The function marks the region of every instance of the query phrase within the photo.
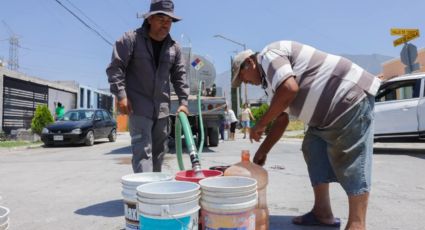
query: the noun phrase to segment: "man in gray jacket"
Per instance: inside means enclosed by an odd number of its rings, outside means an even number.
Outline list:
[[[165,152],[167,148],[170,129],[169,115],[170,105],[170,82],[172,83],[179,100],[180,105],[177,111],[188,114],[187,101],[189,89],[186,79],[185,65],[182,56],[181,47],[173,40],[169,34],[172,22],[176,22],[182,19],[174,15],[174,3],[170,0],[152,0],[149,12],[143,15],[144,19],[143,25],[134,31],[127,32],[115,43],[111,62],[106,70],[111,92],[118,98],[118,108],[121,113],[129,115],[129,125],[133,155],[132,166],[134,172],[160,172]]]

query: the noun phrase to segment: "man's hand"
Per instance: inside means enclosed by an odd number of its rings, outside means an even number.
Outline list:
[[[179,112],[183,112],[187,115],[189,115],[189,111],[187,106],[183,105],[181,105],[177,110],[177,115]]]
[[[250,138],[251,144],[253,141],[251,140],[256,140],[254,141],[259,142],[261,138],[261,137],[264,132],[266,128],[267,127],[260,125],[258,122],[252,129],[251,127],[250,134]]]
[[[264,165],[267,158],[267,152],[259,151],[257,151],[253,159],[253,162],[261,166],[263,166]]]
[[[128,98],[125,98],[121,99],[118,103],[118,108],[120,112],[120,113],[124,114],[128,114],[126,115],[133,113],[132,107],[130,101],[126,99]]]

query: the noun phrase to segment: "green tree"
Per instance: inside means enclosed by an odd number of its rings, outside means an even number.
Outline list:
[[[252,113],[256,121],[257,121],[264,115],[267,110],[268,110],[269,106],[268,104],[262,104],[261,106],[256,108],[252,108]]]
[[[253,115],[255,119],[255,121],[257,121],[265,114],[269,107],[269,105],[264,103],[260,107],[254,108],[252,110]],[[265,134],[268,134],[271,128],[273,122],[270,122],[267,126],[265,132]]]
[[[54,121],[53,117],[48,108],[47,105],[38,105],[36,109],[35,114],[32,120],[31,127],[32,132],[37,134],[40,135],[41,135],[42,129],[49,124],[53,123]]]

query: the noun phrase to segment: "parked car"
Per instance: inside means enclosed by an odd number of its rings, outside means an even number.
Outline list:
[[[102,109],[76,109],[74,110],[70,110],[66,112],[61,120],[56,121],[56,122],[45,127],[42,131],[41,139],[47,147],[56,144],[81,144],[83,143],[88,146],[93,145],[96,139],[104,138],[108,138],[110,142],[115,142],[117,134],[116,133],[116,122],[108,112]]]
[[[382,84],[376,97],[375,110],[375,140],[404,139],[420,139],[425,140],[425,89],[424,85],[425,77],[425,73],[406,75],[394,78]]]

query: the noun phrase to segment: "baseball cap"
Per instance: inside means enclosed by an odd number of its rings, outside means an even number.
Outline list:
[[[242,51],[235,56],[232,63],[232,76],[234,77],[232,81],[232,87],[235,88],[239,87],[240,86],[242,81],[240,79],[238,75],[239,75],[241,64],[249,57],[255,54],[251,49],[247,49],[247,50]]]

